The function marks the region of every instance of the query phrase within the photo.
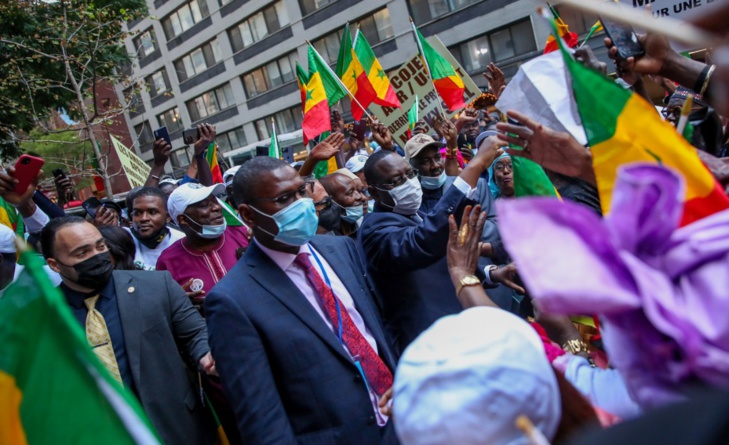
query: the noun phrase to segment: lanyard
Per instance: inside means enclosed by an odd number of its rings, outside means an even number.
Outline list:
[[[343,329],[341,311],[339,300],[334,293],[331,284],[330,280],[326,271],[323,265],[318,256],[312,248],[308,248],[316,261],[322,273],[323,277],[333,296],[336,308],[337,314],[337,320],[336,320],[338,328],[337,333],[339,341],[344,345],[343,338]]]

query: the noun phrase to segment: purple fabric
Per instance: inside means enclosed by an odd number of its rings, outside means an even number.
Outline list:
[[[729,211],[718,213],[677,230],[683,207],[684,189],[682,179],[670,170],[656,165],[633,164],[620,170],[614,188],[611,213],[602,220],[591,211],[577,204],[545,198],[528,198],[497,202],[500,230],[505,246],[518,267],[522,278],[539,307],[548,312],[572,314],[600,314],[603,325],[603,338],[613,364],[623,375],[635,400],[647,408],[681,400],[686,386],[696,381],[715,386],[729,387],[729,254]]]

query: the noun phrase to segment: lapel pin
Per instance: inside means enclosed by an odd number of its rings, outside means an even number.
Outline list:
[[[128,289],[128,293],[133,293],[135,291],[135,287],[131,286]]]

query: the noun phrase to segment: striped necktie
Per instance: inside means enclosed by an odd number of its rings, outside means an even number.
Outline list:
[[[89,344],[97,356],[114,378],[118,381],[123,384],[111,340],[104,317],[95,307],[99,298],[98,294],[84,300],[88,310],[85,327],[87,340]]]

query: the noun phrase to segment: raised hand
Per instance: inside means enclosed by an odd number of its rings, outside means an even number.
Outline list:
[[[215,139],[216,134],[216,130],[215,126],[208,124],[199,124],[197,127],[199,136],[197,141],[194,143],[195,155],[199,155],[205,151],[208,147]]]
[[[91,223],[98,228],[105,226],[114,226],[118,225],[118,215],[113,211],[106,208],[102,206],[98,207],[98,208],[94,217]]]
[[[479,110],[472,108],[465,108],[459,115],[458,119],[456,120],[455,125],[457,132],[459,133],[464,125],[468,123],[477,122],[479,115]]]
[[[310,158],[316,161],[322,161],[327,160],[336,155],[340,150],[345,141],[343,133],[337,132],[329,135],[329,136],[314,147],[309,155]]]
[[[0,171],[0,196],[12,205],[17,206],[31,199],[38,185],[38,183],[43,174],[43,170],[39,171],[36,177],[31,183],[25,191],[18,191],[14,190],[19,181],[13,177],[15,170],[13,166],[8,166],[5,171]]]
[[[153,144],[153,161],[154,165],[161,166],[165,165],[169,159],[172,149],[171,145],[167,143],[165,139],[161,138],[155,140]]]
[[[394,147],[391,133],[387,127],[378,121],[372,123],[371,129],[373,137],[383,150],[387,150],[392,151]]]
[[[505,76],[501,70],[492,63],[490,63],[483,74],[484,77],[487,81],[489,86],[489,90],[498,97],[500,96],[506,86]]]
[[[517,269],[515,263],[512,262],[506,266],[491,270],[490,275],[491,282],[502,284],[512,289],[521,294],[525,294],[525,289],[514,282],[517,274]]]
[[[446,141],[447,147],[451,149],[457,148],[457,140],[459,132],[454,124],[448,119],[438,116],[434,121],[433,125],[435,130],[442,139],[443,137]]]

